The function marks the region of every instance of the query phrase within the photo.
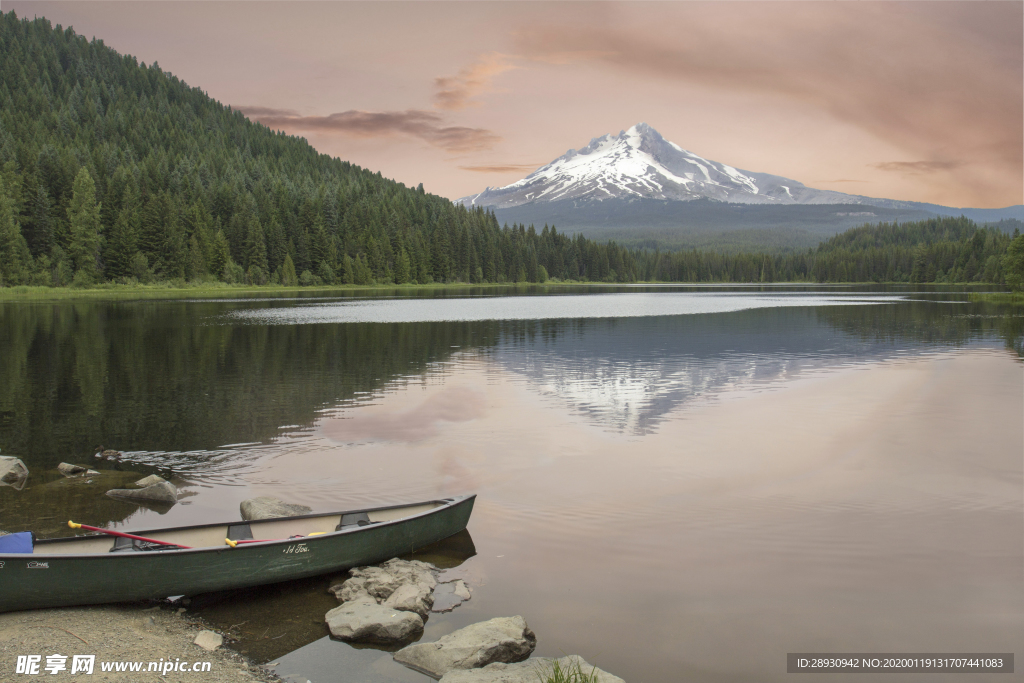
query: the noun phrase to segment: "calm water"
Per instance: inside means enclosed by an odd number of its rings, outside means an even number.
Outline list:
[[[539,637],[538,655],[576,653],[630,681],[782,681],[787,651],[1014,651],[1024,630],[1024,310],[969,303],[966,294],[952,291],[652,287],[622,289],[471,291],[363,298],[0,305],[0,452],[24,458],[33,474],[22,492],[0,486],[0,528],[62,535],[66,519],[115,528],[147,528],[235,517],[244,498],[271,494],[325,511],[475,491],[480,495],[468,533],[427,551],[424,557],[467,579],[475,597],[452,612],[429,617],[425,641],[491,616],[523,614]],[[195,611],[239,636],[238,648],[293,680],[427,681],[373,648],[355,648],[328,638],[322,615],[335,604],[323,578],[196,601]],[[61,461],[91,463],[127,480],[155,471],[177,482],[184,497],[171,510],[149,510],[108,498],[86,486],[68,486],[53,469]],[[124,452],[120,463],[93,459],[100,445]]]

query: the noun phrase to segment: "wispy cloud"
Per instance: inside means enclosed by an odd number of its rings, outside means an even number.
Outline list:
[[[897,172],[907,174],[925,174],[953,170],[963,165],[963,163],[958,161],[927,161],[926,160],[909,162],[897,161],[881,162],[872,165],[879,170]]]
[[[541,166],[541,164],[497,164],[493,165],[485,165],[459,166],[460,169],[479,173],[500,173],[523,172],[532,172]]]
[[[435,85],[438,90],[434,96],[434,106],[443,110],[462,110],[477,103],[473,99],[481,93],[491,91],[493,78],[504,72],[518,68],[511,56],[498,53],[491,53],[482,56],[474,63],[462,69],[455,76],[439,77],[435,79]]]
[[[311,131],[325,133],[334,133],[363,138],[386,137],[396,135],[410,136],[450,152],[473,152],[491,149],[502,138],[488,129],[446,125],[444,118],[435,112],[419,110],[391,111],[376,111],[350,110],[322,116],[303,116],[292,110],[279,109],[257,106],[238,106],[239,111],[273,129]]]
[[[1021,3],[948,2],[944,3],[692,3],[665,3],[660,25],[653,25],[645,15],[632,13],[632,3],[599,3],[586,20],[540,19],[516,33],[516,51],[529,60],[553,59],[560,54],[595,55],[587,60],[598,67],[611,67],[633,78],[692,84],[791,101],[807,111],[818,110],[905,151],[911,159],[961,159],[959,165],[944,161],[894,162],[877,166],[882,170],[920,175],[948,171],[957,175],[958,184],[985,204],[1005,195],[1005,177],[1019,183],[1024,156],[1022,66]]]

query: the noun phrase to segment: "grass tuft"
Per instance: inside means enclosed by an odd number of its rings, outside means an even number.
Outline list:
[[[571,659],[569,664],[563,670],[560,660],[556,659],[552,661],[552,668],[550,672],[539,674],[541,683],[598,683],[597,667],[595,665],[589,673],[583,670],[580,663],[581,659],[577,658]]]

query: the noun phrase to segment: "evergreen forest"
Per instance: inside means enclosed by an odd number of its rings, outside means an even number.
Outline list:
[[[914,223],[873,225],[853,229],[804,252],[787,254],[724,253],[708,250],[660,252],[562,234],[553,226],[500,225],[492,212],[455,205],[451,201],[317,152],[303,139],[268,129],[152,64],[148,65],[44,19],[24,20],[11,12],[0,15],[0,285],[91,286],[101,283],[216,282],[256,285],[299,285],[585,281],[780,282],[976,282],[1020,284],[1024,274],[1024,239],[1007,235],[1007,226],[979,227],[966,218],[940,218]]]

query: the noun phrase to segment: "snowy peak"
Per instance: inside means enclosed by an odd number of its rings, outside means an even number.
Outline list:
[[[500,188],[489,188],[481,193],[457,201],[468,206],[490,206],[508,208],[530,203],[571,200],[578,203],[598,202],[613,199],[645,199],[683,201],[705,198],[734,203],[785,204],[802,203],[856,203],[859,198],[834,192],[814,190],[794,181],[766,174],[741,171],[725,164],[705,159],[665,139],[653,128],[645,123],[638,123],[627,130],[594,138],[584,148],[573,149],[519,181]]]

